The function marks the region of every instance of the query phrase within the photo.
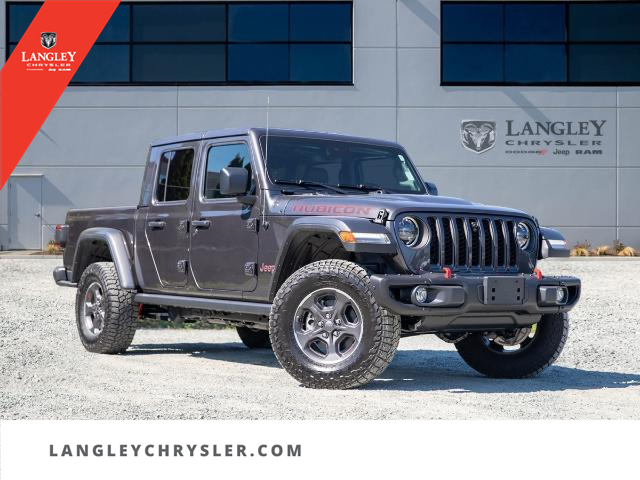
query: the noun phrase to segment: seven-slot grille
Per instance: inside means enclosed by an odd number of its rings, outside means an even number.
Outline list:
[[[492,270],[517,270],[517,258],[518,248],[516,243],[514,227],[519,220],[512,218],[477,216],[456,216],[441,215],[431,216],[424,219],[429,228],[431,235],[429,247],[430,265],[442,267],[446,266],[455,270],[478,269],[485,271]]]

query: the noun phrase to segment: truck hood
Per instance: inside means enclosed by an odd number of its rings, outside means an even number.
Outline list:
[[[281,211],[284,215],[299,216],[341,216],[367,218],[374,219],[383,208],[388,211],[389,219],[393,220],[397,215],[406,212],[443,212],[466,213],[482,215],[510,215],[531,218],[528,214],[519,210],[501,207],[484,205],[453,197],[422,195],[389,194],[343,195],[338,196],[328,195],[310,195],[286,197],[288,201]]]

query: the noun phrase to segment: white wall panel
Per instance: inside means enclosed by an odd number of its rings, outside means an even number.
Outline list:
[[[21,166],[72,166],[141,165],[145,162],[149,144],[155,139],[176,134],[177,128],[176,108],[55,108],[49,116],[20,162]]]
[[[399,47],[430,47],[432,48],[440,46],[440,1],[436,0],[398,0],[398,43]]]
[[[395,109],[391,108],[271,108],[270,113],[270,127],[277,128],[315,130],[344,133],[353,135],[374,137],[390,140],[395,140]],[[261,127],[266,126],[266,108],[199,108],[195,109],[179,109],[179,122],[180,134],[195,131],[233,127]]]
[[[588,168],[584,169],[572,168],[483,168],[428,167],[420,169],[424,178],[436,182],[442,195],[460,197],[491,205],[507,206],[523,210],[535,216],[545,225],[585,227],[596,226],[615,226],[615,168]]]
[[[390,22],[390,19],[394,19],[396,14],[396,0],[354,0],[354,43],[355,47],[395,47],[396,37],[395,22]]]

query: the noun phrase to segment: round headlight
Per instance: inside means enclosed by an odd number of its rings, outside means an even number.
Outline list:
[[[531,238],[531,229],[528,224],[524,223],[525,222],[521,222],[516,225],[515,230],[516,242],[520,249],[525,249],[529,246]]]
[[[420,230],[418,223],[414,218],[410,217],[405,217],[398,223],[398,236],[402,242],[406,245],[410,247],[414,246],[418,243]]]

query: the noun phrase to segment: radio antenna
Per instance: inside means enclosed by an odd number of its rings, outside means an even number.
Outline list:
[[[269,144],[269,138],[270,116],[270,96],[267,96],[267,108],[265,148],[265,157],[264,161],[265,175],[265,180],[268,176],[268,172],[267,170],[268,166]],[[262,210],[262,224],[265,229],[269,227],[266,218],[267,188],[263,189]]]

